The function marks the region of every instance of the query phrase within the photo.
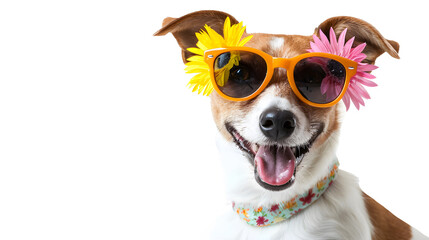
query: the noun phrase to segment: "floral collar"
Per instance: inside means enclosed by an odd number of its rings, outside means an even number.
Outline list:
[[[239,204],[234,202],[232,203],[233,209],[239,216],[242,219],[248,224],[252,226],[262,227],[271,225],[288,219],[297,214],[313,203],[322,196],[322,195],[331,185],[335,179],[338,173],[339,162],[337,160],[329,169],[329,174],[325,177],[316,183],[316,185],[301,195],[297,195],[293,198],[287,201],[283,201],[277,204],[266,207],[262,206],[254,207],[248,204]]]

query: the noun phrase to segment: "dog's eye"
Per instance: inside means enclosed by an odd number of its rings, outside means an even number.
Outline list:
[[[243,66],[239,65],[240,66],[235,66],[231,69],[230,74],[230,79],[238,83],[243,83],[249,80],[250,78],[250,72],[247,66]]]
[[[267,71],[267,64],[263,58],[253,53],[244,51],[233,51],[231,52],[223,53],[216,58],[213,68],[213,72],[217,86],[221,92],[228,96],[235,98],[244,98],[254,93],[263,84]]]
[[[345,70],[344,66],[340,63],[336,61],[331,59],[329,61],[327,66],[331,74],[336,77],[341,78],[341,79],[345,77]]]
[[[228,51],[227,53],[222,54],[218,57],[216,62],[217,64],[217,68],[220,69],[224,67],[229,63],[231,55]]]

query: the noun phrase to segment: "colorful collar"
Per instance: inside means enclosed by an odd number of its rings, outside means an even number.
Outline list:
[[[252,226],[262,227],[271,225],[288,219],[297,214],[313,203],[322,196],[322,195],[334,181],[337,175],[339,163],[337,160],[330,168],[329,175],[318,181],[316,185],[304,193],[296,196],[288,201],[283,201],[277,204],[272,205],[268,207],[260,206],[255,208],[247,204],[238,204],[234,202],[232,203],[233,209],[239,216],[242,219],[248,224]]]

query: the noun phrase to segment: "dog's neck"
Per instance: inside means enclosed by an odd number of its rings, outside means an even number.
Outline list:
[[[285,201],[283,201],[267,206],[255,206],[251,204],[232,202],[233,209],[239,216],[243,220],[249,225],[261,227],[270,225],[284,221],[297,214],[309,206],[322,196],[325,191],[329,188],[335,179],[338,173],[338,161],[335,161],[335,163],[331,165],[324,178],[320,179],[313,187],[303,193]]]
[[[338,133],[333,133],[326,142],[328,143],[318,147],[309,152],[301,164],[297,168],[297,174],[294,184],[286,190],[280,191],[270,191],[263,188],[254,180],[254,166],[249,163],[249,159],[243,153],[233,142],[228,141],[220,134],[217,135],[217,147],[225,170],[226,184],[225,188],[227,197],[230,202],[235,202],[237,207],[242,203],[245,203],[255,207],[262,206],[268,207],[286,201],[290,200],[297,196],[305,194],[316,185],[322,179],[332,172],[330,168],[337,162],[336,152],[338,140]]]

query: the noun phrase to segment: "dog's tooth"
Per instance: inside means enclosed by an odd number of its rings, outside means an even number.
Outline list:
[[[240,139],[239,142],[242,148],[243,147],[244,149],[248,149],[247,148],[244,142]]]
[[[259,146],[256,144],[251,144],[251,150],[255,153],[257,153],[258,149],[259,151]]]
[[[299,156],[296,158],[296,165],[299,165],[303,158],[303,155]]]

